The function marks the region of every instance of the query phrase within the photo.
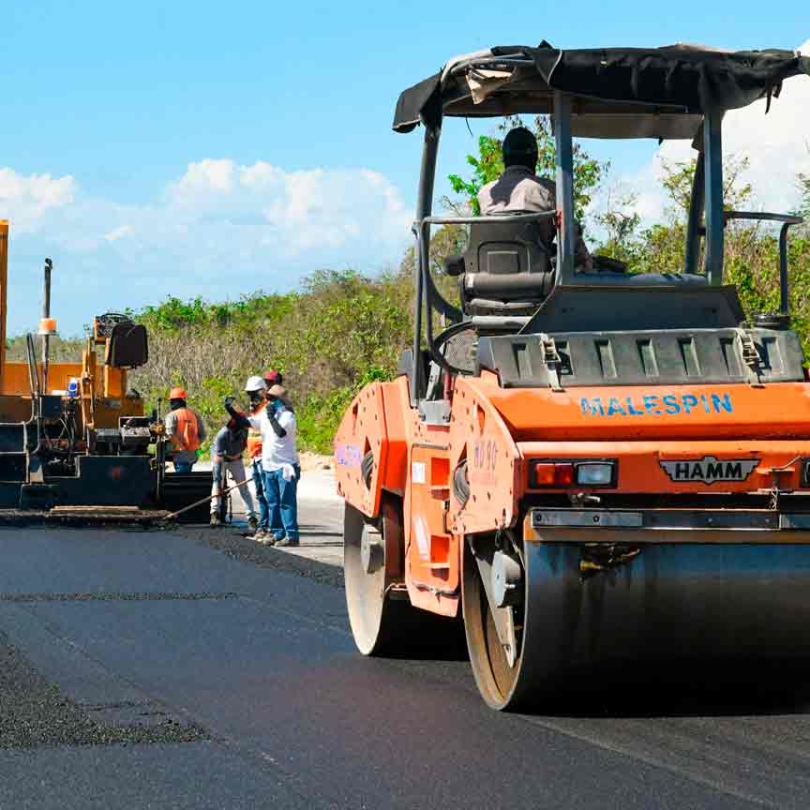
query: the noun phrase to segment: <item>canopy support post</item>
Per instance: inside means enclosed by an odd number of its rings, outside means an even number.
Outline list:
[[[410,377],[410,397],[413,408],[417,405],[422,386],[423,366],[421,361],[422,321],[423,307],[426,291],[423,282],[424,277],[423,268],[429,267],[430,227],[423,227],[422,220],[431,215],[432,209],[435,175],[441,129],[439,125],[433,127],[426,126],[425,130],[417,205],[415,229],[417,240],[415,271],[414,334],[412,349],[413,353],[413,365]],[[432,317],[429,306],[426,317]]]
[[[721,130],[723,114],[723,110],[714,110],[706,114],[704,124],[705,184],[706,234],[705,263],[706,280],[708,284],[720,286],[723,282],[724,238],[724,224],[722,144]]]
[[[701,245],[700,236],[704,207],[705,193],[705,156],[702,148],[697,157],[693,179],[688,219],[686,239],[685,274],[699,274],[700,249]]]
[[[574,246],[576,237],[573,195],[573,152],[571,130],[571,101],[569,96],[561,91],[555,89],[554,100],[554,113],[556,156],[557,251],[557,273],[558,285],[574,284]]]

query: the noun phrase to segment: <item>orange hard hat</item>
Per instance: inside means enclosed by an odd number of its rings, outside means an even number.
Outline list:
[[[169,400],[185,400],[187,397],[186,391],[182,388],[178,387],[173,387],[169,393]]]

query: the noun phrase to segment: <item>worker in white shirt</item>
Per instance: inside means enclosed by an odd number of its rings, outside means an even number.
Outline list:
[[[261,412],[247,416],[235,410],[230,397],[226,401],[225,406],[231,416],[243,424],[248,424],[260,432],[262,440],[262,468],[264,488],[270,514],[269,526],[282,526],[284,531],[255,538],[261,542],[282,547],[294,547],[299,545],[300,539],[297,512],[297,484],[300,477],[300,466],[296,446],[296,417],[289,403],[286,388],[274,384],[267,392],[267,405]]]

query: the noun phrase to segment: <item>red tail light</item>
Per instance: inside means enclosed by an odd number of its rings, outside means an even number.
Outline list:
[[[533,465],[533,473],[531,477],[531,485],[535,487],[567,487],[572,485],[574,481],[574,466],[570,463],[540,462]]]
[[[531,464],[529,476],[529,487],[534,488],[560,488],[583,487],[589,489],[597,487],[615,487],[617,483],[617,461],[613,459],[583,459],[581,460],[544,460],[536,461]]]

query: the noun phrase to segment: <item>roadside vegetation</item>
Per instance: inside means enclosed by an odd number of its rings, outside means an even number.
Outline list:
[[[415,257],[411,248],[396,269],[373,278],[356,271],[320,271],[307,278],[298,291],[282,295],[257,292],[235,302],[217,303],[198,298],[186,302],[175,297],[131,315],[147,326],[150,336],[150,364],[131,375],[131,385],[143,394],[151,408],[177,383],[187,388],[191,405],[202,413],[212,432],[224,422],[223,398],[239,391],[248,376],[272,367],[283,372],[297,410],[300,448],[328,454],[337,424],[355,393],[369,381],[393,378],[401,351],[410,341],[413,318],[412,281]],[[611,164],[599,163],[578,147],[575,156],[575,203],[592,251],[626,261],[630,272],[676,272],[682,267],[686,217],[694,163],[666,164],[662,181],[669,203],[663,222],[644,227],[634,210],[636,198],[611,185]],[[726,277],[738,286],[746,313],[773,312],[778,308],[778,229],[761,223],[733,222],[726,228]],[[468,157],[469,175],[449,177],[456,197],[442,201],[447,208],[458,211],[476,210],[478,189],[501,174],[500,138],[513,121],[493,135],[480,138],[477,154]],[[806,225],[791,231],[790,252],[792,322],[800,335],[806,354],[810,358],[810,229]],[[444,256],[463,250],[465,234],[458,226],[438,229],[432,242],[431,262],[442,289],[452,298],[457,281],[442,277]],[[726,202],[729,208],[751,208],[752,190],[743,181],[747,163],[732,157],[726,163]],[[553,177],[554,144],[547,122],[538,118],[532,123],[538,139],[540,173]],[[84,340],[55,340],[52,344],[54,360],[79,358]],[[799,175],[797,182],[797,211],[810,219],[810,175]],[[9,340],[10,359],[24,359],[24,339]],[[587,216],[588,207],[598,191],[605,203],[600,212]]]

